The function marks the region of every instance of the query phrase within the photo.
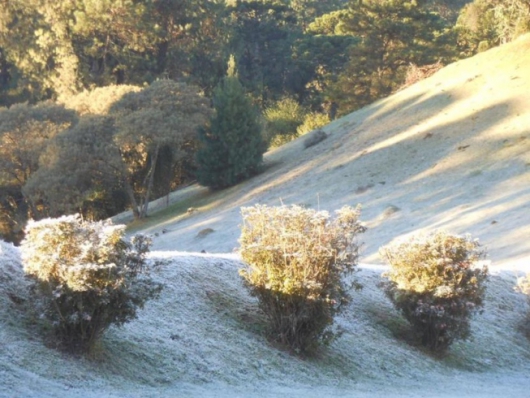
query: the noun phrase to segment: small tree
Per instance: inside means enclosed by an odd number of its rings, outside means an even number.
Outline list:
[[[251,293],[258,298],[260,307],[268,317],[271,338],[291,348],[296,352],[307,353],[315,349],[321,343],[329,343],[335,335],[331,329],[334,317],[350,299],[348,285],[344,278],[353,272],[357,264],[359,247],[356,241],[357,235],[365,230],[359,221],[360,209],[347,206],[338,211],[336,219],[331,220],[327,212],[303,208],[298,206],[285,207],[258,206],[241,209],[244,223],[240,240],[242,258],[249,266],[239,272]],[[353,282],[353,286],[360,287],[357,283]]]
[[[43,217],[56,217],[67,214],[81,213],[85,219],[95,220],[107,218],[125,209],[128,200],[122,182],[125,178],[125,169],[118,149],[113,140],[115,129],[114,119],[108,116],[87,115],[81,118],[79,123],[53,139],[40,157],[40,169],[30,177],[22,191],[35,207],[42,208],[39,215]]]
[[[145,261],[145,255],[149,249],[150,241],[142,235],[134,236],[130,243],[123,240],[125,225],[114,226],[109,222],[85,222],[77,215],[62,217],[58,219],[45,219],[38,222],[30,221],[26,229],[26,236],[21,245],[22,257],[25,273],[30,276],[34,283],[32,300],[34,307],[50,322],[57,341],[62,347],[75,352],[88,352],[111,324],[120,325],[135,318],[138,308],[142,308],[146,301],[157,296],[162,287],[149,277]]]
[[[22,104],[16,104],[7,109],[0,108],[0,233],[6,239],[17,242],[19,241],[23,227],[28,217],[37,217],[38,211],[27,196],[23,195],[23,188],[26,183],[39,168],[39,158],[51,140],[60,133],[78,122],[76,112],[50,102],[44,102],[36,105]]]
[[[232,57],[227,77],[224,78],[214,91],[214,102],[215,114],[211,120],[208,128],[199,132],[200,148],[197,154],[197,179],[200,184],[215,189],[221,189],[235,184],[257,173],[260,168],[266,147],[261,134],[261,126],[256,112],[250,101],[245,95],[243,88],[235,73],[234,62]]]
[[[115,136],[115,141],[119,148],[127,173],[125,184],[135,217],[140,218],[147,216],[148,206],[153,190],[157,165],[160,160],[160,155],[166,147],[171,149],[174,155],[168,158],[175,163],[183,162],[193,157],[196,146],[196,135],[199,128],[206,124],[212,112],[208,101],[196,87],[169,80],[159,80],[139,92],[130,92],[126,94],[110,108],[109,113],[116,117],[117,132]]]
[[[410,323],[421,340],[422,344],[432,350],[441,352],[446,350],[454,340],[467,338],[470,333],[470,317],[480,310],[483,305],[488,271],[486,267],[474,267],[475,263],[485,255],[476,240],[439,231],[431,235],[415,237],[403,243],[381,249],[381,254],[390,264],[391,270],[385,274],[387,281],[382,283],[383,289],[394,305]]]
[[[21,187],[39,167],[39,157],[51,139],[69,127],[77,123],[77,116],[75,112],[50,102],[44,102],[36,105],[20,104],[14,105],[7,109],[0,109],[0,176],[4,175],[6,180],[11,181]]]

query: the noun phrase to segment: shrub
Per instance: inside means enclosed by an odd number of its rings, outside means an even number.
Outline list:
[[[431,76],[444,67],[440,60],[434,64],[419,66],[413,63],[410,63],[406,70],[405,75],[405,80],[400,89],[403,89],[412,85]]]
[[[515,287],[515,290],[527,296],[528,303],[530,304],[530,272],[523,277],[518,278],[517,283]],[[526,317],[523,321],[523,330],[530,339],[530,311],[526,313]]]
[[[345,281],[343,277],[353,272],[357,264],[359,247],[355,239],[358,234],[364,232],[364,228],[359,221],[360,208],[344,207],[337,212],[337,216],[333,221],[327,212],[292,206],[270,207],[258,205],[241,209],[244,222],[240,240],[242,258],[248,265],[239,272],[251,294],[258,298],[260,307],[268,317],[271,339],[285,345],[299,353],[309,353],[322,344],[330,343],[335,334],[331,328],[334,317],[350,299],[348,292],[349,285]],[[351,286],[361,287],[354,281]]]
[[[26,229],[26,236],[21,245],[22,256],[25,272],[33,281],[32,304],[40,315],[51,323],[55,340],[61,347],[76,352],[89,352],[97,340],[111,324],[120,325],[136,317],[137,309],[142,307],[148,299],[156,297],[162,288],[149,277],[144,257],[149,250],[150,241],[140,234],[132,238],[131,242],[126,242],[123,238],[125,225],[113,225],[109,222],[85,222],[77,215],[53,219],[45,219],[38,222],[30,221]]]
[[[271,147],[278,147],[291,141],[298,137],[299,135],[297,128],[304,122],[305,112],[304,108],[295,100],[290,98],[285,98],[264,110],[264,114],[266,125],[265,133],[267,141]]]
[[[328,115],[324,113],[315,112],[311,112],[306,114],[302,124],[298,126],[297,131],[298,135],[304,135],[312,131],[317,130],[326,125],[330,123],[331,121]]]
[[[457,339],[466,339],[470,333],[470,317],[482,308],[488,271],[486,267],[480,268],[473,265],[486,254],[476,240],[471,240],[469,236],[463,237],[439,231],[430,235],[413,237],[405,242],[381,249],[381,254],[390,264],[391,270],[384,275],[388,280],[382,283],[385,292],[395,306],[411,324],[414,330],[418,335],[423,345],[434,351],[443,352]]]

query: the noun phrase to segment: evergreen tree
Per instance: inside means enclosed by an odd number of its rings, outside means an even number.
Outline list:
[[[223,79],[214,91],[214,102],[215,114],[212,118],[208,129],[200,130],[199,135],[201,146],[197,154],[197,161],[198,165],[197,178],[200,184],[215,189],[221,189],[235,184],[251,176],[259,171],[266,147],[261,134],[261,127],[256,113],[250,101],[246,96],[242,86],[235,72],[235,63],[232,56],[229,65],[228,76]]]
[[[429,65],[441,60],[445,62],[453,58],[452,36],[444,20],[429,9],[427,0],[351,0],[348,12],[338,15],[341,21],[337,29],[343,34],[349,34],[357,37],[361,40],[357,45],[350,47],[349,55],[350,59],[334,85],[328,92],[329,99],[339,105],[339,113],[343,115],[390,94],[403,84],[407,69],[412,64],[419,66]]]

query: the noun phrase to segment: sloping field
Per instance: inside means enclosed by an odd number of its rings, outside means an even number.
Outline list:
[[[175,203],[136,228],[154,235],[153,258],[161,261],[154,274],[166,286],[159,300],[148,303],[137,319],[121,328],[110,328],[93,359],[75,359],[45,346],[23,311],[25,285],[16,248],[0,243],[0,397],[375,397],[529,397],[530,344],[519,327],[527,307],[524,297],[512,291],[515,280],[530,264],[530,36],[444,68],[434,76],[327,126],[328,140],[305,150],[301,139],[268,154],[266,172],[234,188],[211,194],[196,185],[171,195]],[[302,361],[272,346],[262,337],[263,322],[256,310],[256,302],[246,293],[236,272],[242,265],[233,249],[238,246],[240,207],[260,203],[275,205],[281,203],[294,203],[332,211],[346,204],[363,204],[363,219],[370,230],[361,238],[365,242],[362,263],[379,264],[378,247],[412,232],[442,228],[479,237],[490,253],[492,276],[488,284],[485,312],[474,319],[472,339],[455,344],[447,356],[437,359],[410,341],[408,327],[377,287],[383,267],[363,264],[357,278],[364,286],[337,321],[345,334],[317,358]],[[201,249],[214,254],[197,254]]]
[[[195,186],[175,194],[174,198],[185,195],[187,205],[199,210],[193,214],[172,215],[168,212],[166,217],[145,230],[160,235],[155,244],[155,248],[188,251],[230,252],[238,246],[240,207],[255,204],[299,204],[332,211],[346,204],[362,203],[364,220],[369,229],[364,238],[365,245],[363,261],[379,263],[378,248],[401,236],[421,230],[444,228],[456,233],[470,233],[488,247],[491,259],[495,264],[522,262],[530,255],[530,90],[530,36],[523,36],[520,40],[448,66],[433,76],[390,97],[333,122],[325,128],[330,138],[317,145],[304,150],[302,138],[266,155],[267,171],[251,180],[230,189],[211,195],[203,188]],[[207,228],[215,230],[204,237],[198,236],[199,232]]]
[[[525,299],[512,291],[515,274],[504,271],[494,275],[489,283],[485,313],[473,321],[474,336],[471,340],[456,343],[445,358],[435,358],[408,339],[408,325],[397,315],[376,285],[380,278],[381,268],[364,266],[356,276],[365,288],[355,295],[351,306],[337,321],[345,334],[317,358],[303,361],[271,346],[262,336],[263,321],[257,314],[256,303],[242,287],[236,271],[242,266],[236,255],[205,255],[166,251],[153,253],[153,257],[163,261],[156,271],[156,279],[166,284],[161,298],[148,304],[136,320],[120,328],[110,328],[93,360],[76,359],[46,347],[11,297],[24,298],[24,281],[19,267],[3,264],[0,315],[2,326],[0,333],[0,396],[13,397],[159,397],[336,397],[498,397],[504,394],[511,397],[528,397],[530,362],[530,345],[518,328],[525,306]],[[3,256],[8,252],[17,252],[13,248],[3,247]]]

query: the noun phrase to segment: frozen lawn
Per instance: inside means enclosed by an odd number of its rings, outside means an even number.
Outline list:
[[[530,344],[519,327],[527,308],[526,299],[512,290],[516,280],[530,264],[530,36],[448,66],[430,78],[335,122],[324,128],[330,138],[305,150],[302,138],[266,155],[267,171],[233,188],[212,194],[195,185],[173,194],[169,201],[191,203],[195,211],[178,211],[136,227],[154,237],[153,259],[163,260],[154,275],[166,285],[160,300],[149,302],[136,321],[108,331],[93,359],[75,359],[46,346],[22,311],[26,289],[16,249],[3,243],[0,248],[0,396],[13,397],[335,397],[530,397]],[[474,318],[472,339],[454,344],[447,357],[435,358],[410,341],[410,330],[376,286],[383,267],[363,265],[358,276],[365,289],[355,294],[353,304],[336,320],[346,333],[317,358],[302,360],[271,346],[262,335],[263,325],[254,301],[243,287],[237,272],[241,265],[237,252],[241,207],[257,203],[276,205],[281,201],[333,211],[345,205],[363,204],[362,218],[368,227],[361,262],[379,265],[378,247],[411,233],[441,228],[457,233],[469,232],[488,248],[492,270],[484,313]],[[127,220],[127,213],[115,219]],[[197,254],[202,250],[215,254]]]
[[[163,262],[155,271],[156,278],[166,285],[160,299],[149,303],[136,320],[120,328],[110,328],[94,359],[76,359],[46,347],[30,327],[24,327],[25,318],[15,303],[3,297],[0,314],[3,324],[1,335],[0,396],[38,397],[42,396],[119,397],[169,396],[176,397],[276,397],[281,395],[293,397],[351,396],[360,397],[407,397],[411,396],[468,397],[525,397],[530,386],[527,375],[530,370],[530,345],[518,328],[526,304],[524,298],[512,291],[516,274],[509,271],[495,271],[489,283],[485,313],[473,321],[474,336],[468,341],[455,343],[447,357],[435,358],[409,340],[409,327],[395,312],[376,285],[383,267],[363,266],[357,276],[365,288],[354,295],[354,302],[336,321],[344,330],[344,335],[315,359],[301,360],[270,345],[262,335],[262,320],[257,312],[255,300],[248,295],[236,272],[242,265],[236,255],[207,255],[165,251],[152,253],[152,257]],[[11,286],[24,284],[20,271],[11,273]]]

